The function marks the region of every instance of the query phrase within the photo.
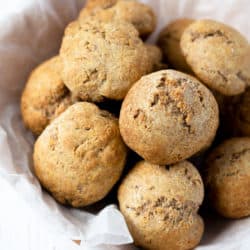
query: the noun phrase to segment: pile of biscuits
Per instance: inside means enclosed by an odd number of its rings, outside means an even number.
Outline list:
[[[146,249],[159,250],[174,249],[189,250],[199,244],[204,231],[204,222],[198,211],[203,202],[205,193],[210,206],[223,216],[230,218],[241,218],[250,215],[250,47],[248,41],[236,30],[217,21],[207,20],[178,19],[165,27],[159,35],[157,45],[147,44],[144,40],[156,29],[156,16],[150,7],[134,0],[89,0],[77,19],[68,25],[65,31],[59,55],[55,56],[38,66],[30,75],[21,97],[21,110],[24,123],[37,137],[34,147],[33,161],[35,174],[45,189],[60,203],[75,207],[84,207],[102,200],[118,182],[118,195],[119,207],[124,217],[136,245]],[[143,159],[130,167],[128,158],[135,153]],[[194,166],[189,159],[203,156],[201,166]],[[119,118],[112,114],[113,110],[119,110]],[[128,173],[123,173],[127,161]]]

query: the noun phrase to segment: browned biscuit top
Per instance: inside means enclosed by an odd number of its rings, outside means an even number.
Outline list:
[[[221,215],[231,218],[239,218],[250,215],[250,137],[240,137],[238,138],[233,138],[225,141],[211,152],[206,161],[205,183],[206,185],[211,204]]]
[[[59,56],[56,56],[46,61],[33,70],[29,78],[24,90],[22,94],[21,102],[21,106],[22,116],[25,124],[32,132],[36,134],[40,134],[48,124],[68,107],[78,100],[75,97],[74,98],[64,84],[61,77],[62,65]]]
[[[50,124],[43,132],[37,140],[35,144],[33,157],[35,173],[42,184],[59,202],[76,207],[81,207],[91,204],[104,198],[118,180],[122,172],[126,159],[127,150],[121,138],[117,119],[112,115],[106,111],[100,110],[96,105],[85,102],[78,102],[70,107]]]
[[[170,65],[170,67],[172,67],[175,69],[189,73],[192,73],[192,71],[189,65],[188,65],[184,56],[181,49],[180,44],[181,37],[184,31],[184,30],[195,20],[186,18],[181,18],[183,19],[178,19],[172,22],[165,27],[161,32],[158,39],[158,43],[161,49],[166,60]]]
[[[210,145],[215,135],[218,125],[218,106],[211,92],[195,78],[180,72],[172,70],[163,70],[143,77],[130,89],[124,101],[121,109],[119,122],[121,133],[126,144],[146,160],[156,164],[170,164],[188,158],[202,149]]]
[[[95,20],[90,20],[82,24],[76,21],[70,24],[66,29],[61,48],[60,53],[63,63],[63,80],[69,89],[83,100],[96,101],[101,101],[105,98],[119,100],[123,99],[129,89],[138,79],[149,71],[151,67],[150,61],[145,47],[138,35],[138,33],[132,25],[126,22],[117,22],[105,23]]]
[[[120,208],[126,220],[129,229],[132,235],[136,245],[149,249],[160,249],[164,250],[171,249],[193,249],[199,242],[203,233],[203,222],[197,212],[203,200],[204,194],[204,190],[202,180],[198,172],[192,164],[186,161],[170,166],[159,166],[143,161],[136,164],[136,165],[125,178],[119,188],[118,197]]]
[[[110,0],[106,1],[100,0],[102,1],[88,1],[85,8],[82,9],[79,16],[79,22],[85,22],[85,19],[90,16],[99,20],[104,21],[119,21],[121,20],[126,21],[134,25],[134,26],[138,31],[141,37],[146,37],[154,31],[156,27],[156,17],[152,9],[148,6],[142,3],[132,0],[129,1],[125,0]]]
[[[181,47],[186,60],[196,75],[206,84],[211,88],[225,95],[236,95],[245,91],[246,87],[250,85],[250,76],[248,55],[249,47],[248,41],[237,31],[231,27],[216,21],[208,20],[200,20],[194,22],[185,29],[181,39]]]

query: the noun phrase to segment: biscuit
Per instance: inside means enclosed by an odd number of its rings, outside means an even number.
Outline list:
[[[35,173],[41,183],[53,196],[59,203],[70,205],[74,207],[82,207],[96,202],[104,198],[118,180],[125,165],[127,150],[121,138],[117,119],[107,112],[99,109],[96,105],[85,102],[78,102],[70,107],[50,124],[43,132],[37,140],[35,144],[33,157]]]
[[[167,68],[167,65],[161,62],[163,58],[161,50],[157,46],[150,44],[145,44],[145,45],[147,49],[147,54],[148,52],[150,63],[151,61],[152,68],[151,68],[149,73],[161,70]]]
[[[123,181],[118,191],[118,197],[120,209],[125,218],[130,232],[135,242],[135,244],[146,249],[159,250],[184,250],[193,249],[199,242],[203,234],[204,228],[204,224],[202,219],[197,213],[198,209],[202,202],[204,197],[204,189],[201,177],[195,167],[187,161],[184,161],[171,166],[160,166],[141,161],[130,171]]]
[[[245,90],[250,84],[250,77],[248,53],[249,47],[248,41],[236,30],[224,24],[210,20],[200,20],[193,23],[186,28],[181,39],[181,47],[186,60],[198,78],[202,80],[208,87],[217,91],[224,95],[230,96],[239,94],[245,91]]]
[[[211,206],[215,208],[219,214],[229,218],[240,218],[250,215],[250,138],[246,137],[236,138],[236,137],[225,141],[211,152],[206,160],[206,169],[204,177],[204,180]]]
[[[169,65],[169,66],[174,68],[175,69],[189,73],[193,73],[190,67],[187,63],[185,58],[180,47],[180,40],[183,33],[186,28],[195,20],[192,19],[184,18],[182,19],[178,19],[172,22],[165,27],[164,28],[161,32],[158,38],[158,44],[160,48],[161,48],[165,59]]]
[[[60,53],[63,63],[63,69],[62,73],[63,79],[66,85],[72,92],[83,100],[98,102],[103,101],[105,98],[119,100],[123,99],[131,86],[146,73],[150,71],[151,66],[147,50],[140,38],[137,31],[131,24],[124,22],[117,22],[105,23],[94,20],[90,20],[82,25],[76,21],[70,24],[66,29],[61,48]]]
[[[86,18],[90,16],[99,20],[104,21],[126,21],[134,25],[134,26],[138,31],[141,37],[146,38],[155,30],[156,26],[156,17],[152,9],[148,6],[142,3],[133,0],[131,1],[126,0],[122,0],[94,1],[89,0],[85,8],[80,12],[79,19],[80,22],[85,22]]]
[[[161,165],[174,163],[190,157],[201,150],[209,146],[213,140],[218,126],[218,106],[211,92],[202,84],[194,78],[186,74],[172,70],[162,70],[143,77],[130,89],[122,105],[119,122],[121,134],[126,144],[143,158],[152,163]]]
[[[23,120],[25,124],[34,134],[39,135],[50,122],[61,113],[68,107],[78,100],[74,97],[73,97],[70,92],[66,87],[63,82],[61,76],[62,67],[61,62],[59,56],[56,56],[46,61],[33,70],[27,82],[21,98],[21,111]]]
[[[83,12],[84,9],[88,9],[90,12],[90,10],[93,11],[93,12],[98,10],[99,9],[105,9],[109,8],[113,6],[117,3],[118,0],[87,0],[85,7],[83,8],[81,12]]]

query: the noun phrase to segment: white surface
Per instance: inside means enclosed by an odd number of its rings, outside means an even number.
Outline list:
[[[49,250],[91,249],[85,244],[92,245],[107,243],[119,243],[132,242],[120,213],[113,206],[107,207],[98,217],[79,210],[66,208],[59,205],[47,194],[41,192],[40,186],[29,167],[31,156],[32,137],[24,128],[20,119],[19,104],[20,93],[31,69],[40,62],[56,53],[59,47],[64,26],[77,15],[80,1],[70,0],[13,0],[6,3],[0,0],[0,135],[0,249],[14,250],[43,249]],[[214,18],[231,24],[239,29],[250,39],[250,28],[249,20],[250,6],[247,0],[229,0],[225,1],[213,0],[181,0],[177,1],[157,0],[147,0],[152,4],[160,19],[159,28],[172,19],[183,16],[188,16],[196,18]],[[207,230],[201,245],[197,249],[205,250],[228,249],[249,249],[250,240],[248,236],[250,232],[250,219],[235,221],[214,220],[210,219],[207,224]],[[78,246],[70,239],[82,239],[82,246]],[[119,249],[109,246],[105,248],[102,244],[98,249]]]

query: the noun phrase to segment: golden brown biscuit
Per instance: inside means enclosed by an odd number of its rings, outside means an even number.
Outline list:
[[[118,191],[118,198],[121,212],[124,216],[128,226],[136,245],[140,246],[146,249],[155,250],[184,250],[193,249],[199,242],[202,236],[204,229],[203,219],[197,213],[199,207],[203,201],[204,191],[202,180],[196,168],[188,161],[184,161],[171,166],[161,166],[155,165],[142,161],[137,164],[124,179]]]
[[[202,84],[196,79],[186,74],[172,70],[163,70],[143,77],[130,89],[122,105],[119,122],[121,134],[126,144],[143,158],[152,163],[161,165],[174,163],[190,157],[191,156],[210,145],[215,135],[218,125],[218,106],[211,92]]]
[[[161,70],[167,68],[167,65],[163,63],[162,62],[162,54],[161,50],[157,46],[150,44],[145,44],[149,57],[150,63],[151,61],[152,68],[151,68],[149,73]]]
[[[248,42],[238,31],[224,24],[210,20],[200,20],[193,23],[186,28],[181,39],[181,47],[187,62],[191,67],[194,72],[206,85],[222,94],[231,96],[239,94],[245,91],[246,87],[250,85],[250,74],[249,67],[247,67],[247,56],[249,47]]]
[[[99,9],[106,9],[111,7],[116,4],[118,0],[87,0],[85,7],[81,10],[82,13],[85,8],[89,10],[96,11]]]
[[[105,98],[119,100],[123,99],[130,87],[139,79],[150,70],[151,65],[146,48],[138,35],[138,33],[131,24],[124,22],[117,22],[105,23],[94,20],[90,20],[80,25],[80,22],[73,22],[66,29],[61,48],[60,53],[64,66],[62,74],[64,82],[71,91],[82,99],[85,100],[100,102]]]
[[[46,61],[33,70],[29,78],[21,97],[21,111],[23,120],[26,126],[35,134],[39,135],[50,122],[61,113],[69,106],[76,102],[78,98],[74,98],[64,84],[61,77],[62,65],[59,56],[56,56]]]
[[[50,124],[43,132],[38,139],[35,144],[33,157],[35,173],[41,183],[60,203],[70,205],[74,207],[80,207],[88,205],[98,201],[105,197],[120,177],[125,163],[127,150],[121,138],[118,125],[117,119],[107,112],[99,109],[96,105],[85,102],[78,102],[70,107]]]
[[[141,37],[145,38],[151,34],[155,30],[156,26],[156,17],[152,9],[148,6],[142,3],[132,0],[116,0],[102,1],[104,0],[99,1],[93,0],[95,1],[89,1],[84,9],[80,12],[79,19],[81,23],[85,21],[89,16],[93,17],[102,21],[126,21],[134,25],[134,26],[138,31]]]
[[[162,50],[164,56],[166,60],[170,65],[172,67],[178,70],[183,71],[188,73],[192,73],[192,71],[190,67],[187,63],[185,58],[180,47],[180,40],[183,33],[186,28],[195,20],[192,19],[185,18],[181,19],[178,19],[172,22],[165,27],[161,32],[158,39],[158,44]]]
[[[239,138],[233,138],[225,141],[211,152],[207,159],[206,170],[204,178],[211,206],[212,206],[222,215],[229,218],[240,218],[250,215],[250,137],[243,137]]]

